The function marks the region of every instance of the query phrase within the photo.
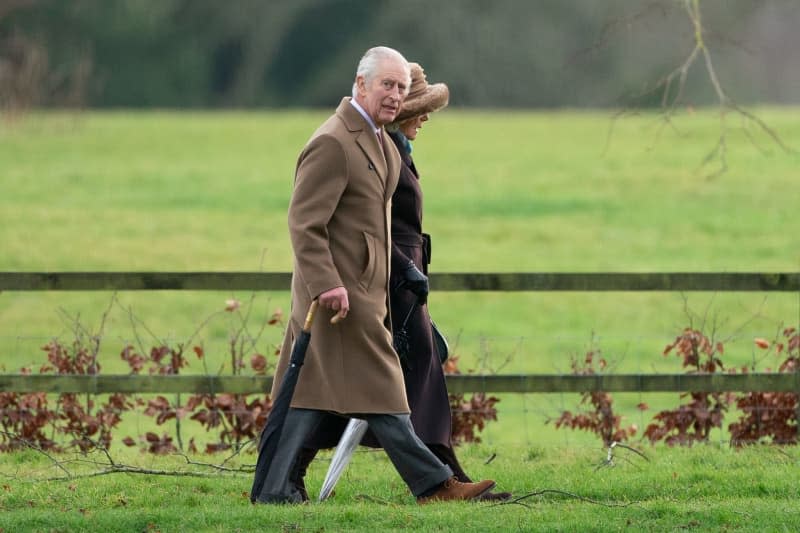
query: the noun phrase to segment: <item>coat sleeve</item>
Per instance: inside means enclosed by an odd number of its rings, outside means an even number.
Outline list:
[[[395,241],[392,241],[392,247],[391,262],[392,274],[397,273],[398,277],[400,277],[402,272],[408,263],[413,261],[409,256],[405,254]],[[424,265],[415,265],[422,271]]]
[[[344,285],[334,263],[329,244],[329,230],[328,225],[348,184],[348,169],[346,153],[338,140],[331,135],[321,135],[311,140],[298,159],[293,193],[290,203],[288,217],[290,237],[296,259],[296,268],[305,283],[310,296],[314,298],[326,290]]]

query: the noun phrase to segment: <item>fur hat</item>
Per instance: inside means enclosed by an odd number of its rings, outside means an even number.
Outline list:
[[[418,63],[410,62],[411,82],[409,93],[403,103],[400,111],[394,121],[396,124],[420,115],[433,112],[447,106],[449,102],[449,89],[445,83],[428,84],[423,68]]]

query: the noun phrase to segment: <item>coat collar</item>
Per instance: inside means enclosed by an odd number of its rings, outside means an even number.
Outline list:
[[[379,142],[370,125],[352,105],[349,97],[344,97],[340,103],[336,112],[349,132],[353,135],[356,142],[376,170],[387,191],[393,190],[396,185],[397,176],[399,171],[400,161],[399,153],[385,130],[383,132],[383,151],[379,145]],[[391,194],[387,194],[387,200]]]

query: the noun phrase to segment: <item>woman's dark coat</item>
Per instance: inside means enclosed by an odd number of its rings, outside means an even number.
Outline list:
[[[417,435],[427,444],[437,443],[450,446],[451,416],[448,395],[442,367],[434,345],[427,304],[418,307],[411,316],[406,327],[409,337],[410,350],[407,358],[402,359],[407,397],[411,413],[411,420]],[[396,287],[402,279],[403,268],[410,260],[427,275],[430,257],[422,231],[423,197],[419,176],[412,158],[397,135],[390,135],[398,148],[402,161],[398,185],[392,197],[392,220],[391,224],[392,244],[390,288]],[[397,333],[417,297],[406,289],[392,289],[390,295],[393,330]]]

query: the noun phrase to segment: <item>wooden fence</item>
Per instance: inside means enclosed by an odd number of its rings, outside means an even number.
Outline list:
[[[800,297],[800,272],[760,273],[710,273],[433,273],[430,278],[431,289],[437,291],[634,291],[797,292]],[[583,376],[556,374],[486,375],[453,375],[447,377],[449,392],[550,393],[600,391],[614,392],[725,391],[761,392],[800,392],[800,374],[753,373],[749,374],[614,374]],[[254,272],[219,273],[215,272],[0,272],[0,291],[131,291],[146,290],[245,291],[285,291],[289,289],[291,274]],[[190,375],[168,376],[114,375],[34,375],[0,374],[0,392],[159,393],[183,392],[190,393],[260,393],[271,389],[272,376],[212,376]]]
[[[779,291],[800,292],[800,272],[786,273],[709,273],[433,273],[430,277],[431,290],[440,291],[706,291],[726,292],[745,291]],[[146,290],[287,291],[290,287],[291,273],[244,272],[0,272],[0,291],[123,291]]]
[[[800,373],[751,373],[747,374],[616,374],[594,375],[548,374],[488,375],[447,375],[448,390],[452,393],[480,392],[503,393],[555,393],[597,391],[616,392],[672,392],[693,391],[800,392]],[[271,390],[272,376],[216,376],[194,375],[157,376],[143,375],[36,375],[0,374],[0,391],[67,393],[219,393],[224,392],[241,394],[260,393]]]

